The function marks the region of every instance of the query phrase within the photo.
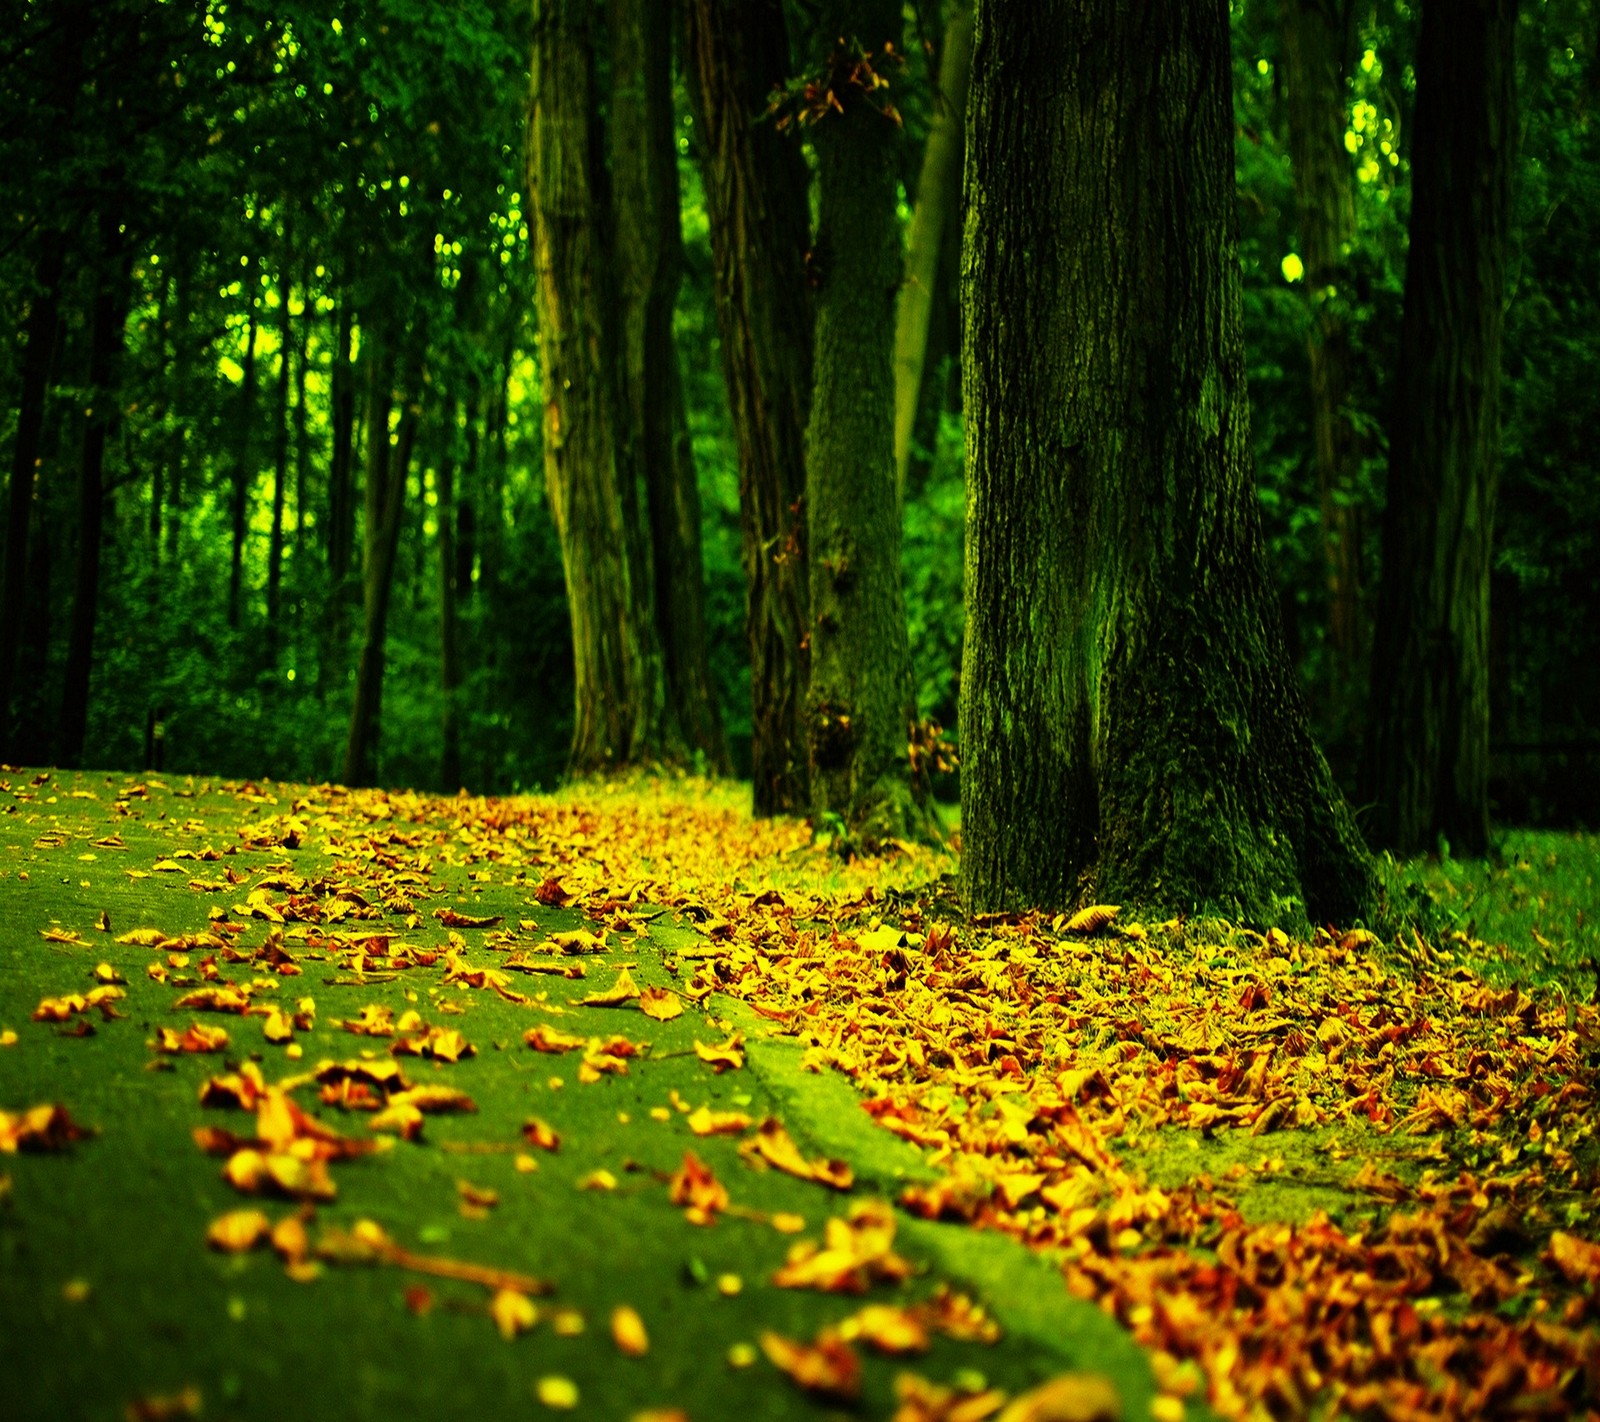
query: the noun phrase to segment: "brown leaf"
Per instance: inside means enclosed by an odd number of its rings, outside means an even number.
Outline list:
[[[13,1154],[19,1151],[42,1152],[58,1152],[66,1150],[73,1142],[90,1137],[95,1132],[75,1122],[67,1108],[59,1104],[44,1104],[18,1112],[0,1111],[0,1153]]]

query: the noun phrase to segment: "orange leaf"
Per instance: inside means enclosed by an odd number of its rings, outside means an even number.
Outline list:
[[[835,1331],[824,1329],[811,1346],[765,1329],[759,1339],[762,1350],[770,1361],[807,1392],[845,1402],[854,1402],[860,1395],[861,1380],[859,1359]]]

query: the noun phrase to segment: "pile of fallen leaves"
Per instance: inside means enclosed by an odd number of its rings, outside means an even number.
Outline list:
[[[291,1203],[276,1221],[252,1205],[216,1220],[209,1241],[220,1250],[274,1249],[297,1278],[330,1264],[375,1263],[482,1283],[497,1327],[509,1337],[534,1325],[545,1281],[407,1252],[373,1223],[312,1234],[315,1207],[337,1193],[331,1166],[422,1134],[428,1113],[473,1109],[463,1092],[409,1078],[407,1059],[448,1065],[474,1050],[457,1029],[376,1005],[320,1026],[313,996],[282,1006],[275,990],[314,962],[338,984],[424,980],[528,1005],[539,977],[586,978],[592,962],[616,968],[583,1002],[669,1021],[691,1004],[744,1003],[746,1030],[694,1048],[710,1070],[736,1070],[759,1033],[801,1041],[808,1068],[848,1074],[877,1125],[920,1149],[937,1175],[896,1202],[909,1213],[1007,1233],[1060,1263],[1065,1287],[1111,1311],[1151,1353],[1169,1417],[1197,1393],[1225,1416],[1573,1417],[1600,1398],[1595,1092],[1600,1010],[1487,985],[1465,965],[1466,941],[1380,943],[1367,931],[1318,930],[1307,942],[1209,924],[1129,922],[1117,908],[964,920],[942,894],[949,858],[914,850],[840,870],[794,822],[752,822],[724,793],[667,782],[588,787],[565,797],[494,801],[315,790],[278,815],[252,814],[239,837],[254,846],[317,844],[334,868],[317,879],[279,869],[251,880],[206,848],[153,866],[235,899],[202,933],[122,935],[157,954],[147,969],[189,1013],[262,1019],[264,1038],[300,1060],[300,1035],[338,1031],[383,1049],[330,1058],[273,1084],[252,1064],[207,1080],[201,1105],[243,1113],[248,1130],[205,1124],[195,1134],[237,1191]],[[764,1334],[765,1356],[809,1392],[846,1401],[859,1392],[858,1342],[894,1356],[920,1351],[930,1331],[980,1339],[992,1325],[968,1299],[944,1295],[911,1309],[872,1304],[812,1343]],[[905,1279],[891,1210],[864,1201],[830,1221],[821,1240],[797,1240],[774,1284],[849,1293]],[[847,1162],[807,1158],[779,1122],[702,1108],[688,1117],[695,1135],[738,1135],[745,1158],[842,1193],[854,1182]],[[444,868],[586,916],[590,928],[540,936],[533,924],[422,909]],[[623,1072],[646,1048],[623,1033],[568,1032],[544,1022],[524,1034],[528,1049],[576,1056],[580,1083]],[[999,1392],[954,1393],[908,1374],[899,1389],[902,1422],[1025,1416]],[[663,912],[696,932],[668,964],[676,987],[642,989],[611,953],[633,951]],[[692,1224],[734,1211],[726,1186],[691,1151],[666,1187]],[[82,1130],[61,1107],[0,1116],[0,1150],[60,1148]],[[42,1000],[36,1016],[76,1032],[116,1013],[116,974],[107,965],[95,990]],[[1271,1183],[1297,1182],[1341,1202],[1283,1220],[1244,1204]],[[229,1034],[198,1019],[151,1042],[160,1057],[224,1050]],[[307,1114],[296,1093],[362,1117],[377,1135],[352,1137]],[[424,949],[404,940],[436,919],[447,941]],[[649,1346],[626,1318],[612,1325],[620,1349]],[[550,1128],[530,1120],[525,1144],[558,1150]]]

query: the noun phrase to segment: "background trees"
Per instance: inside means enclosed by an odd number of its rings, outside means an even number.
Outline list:
[[[69,687],[81,708],[83,762],[315,776],[342,774],[353,725],[363,726],[365,774],[392,782],[501,790],[551,781],[569,764],[576,702],[572,623],[542,444],[546,420],[527,168],[531,12],[496,0],[433,8],[402,0],[96,6],[92,26],[62,1],[19,5],[0,105],[0,287],[10,338],[0,344],[0,432],[7,550],[0,576],[0,752],[15,763],[67,756]],[[826,71],[814,6],[683,0],[671,67],[627,58],[628,5],[578,7],[594,23],[597,203],[609,222],[620,439],[628,448],[673,755],[715,766],[718,748],[672,691],[668,574],[693,558],[658,557],[657,515],[700,499],[706,669],[690,707],[714,704],[732,761],[769,811],[811,806],[806,708],[816,619],[804,481],[819,304],[849,301],[846,358],[864,363],[925,294],[928,336],[916,410],[893,462],[905,468],[899,554],[908,658],[868,656],[895,694],[884,763],[910,776],[913,704],[918,772],[953,799],[928,722],[956,723],[962,638],[963,422],[949,209],[940,199],[938,76],[957,72],[964,7],[952,1],[900,10],[902,61],[880,67],[901,126],[885,123],[877,186],[890,240],[883,289],[834,291],[813,211],[829,126],[777,122]],[[1420,14],[1410,3],[1241,0],[1230,7],[1242,310],[1258,499],[1290,651],[1339,782],[1355,790],[1367,709],[1362,661],[1341,650],[1344,626],[1371,645],[1413,193]],[[1597,804],[1595,598],[1600,549],[1589,448],[1597,320],[1596,8],[1586,0],[1525,6],[1517,32],[1523,142],[1511,185],[1501,409],[1504,455],[1490,573],[1487,670],[1490,804],[1521,817],[1572,818]],[[369,534],[395,507],[376,721],[354,714],[366,637]],[[88,399],[108,218],[125,267],[121,350],[108,365],[110,401]],[[841,440],[851,467],[876,466],[878,434],[897,425],[887,389],[852,375],[823,386],[871,405],[872,454]],[[1338,52],[1308,73],[1293,40],[1317,18]],[[1329,531],[1338,520],[1361,577],[1329,580]],[[659,235],[626,274],[615,263],[623,224]],[[402,468],[403,478],[368,518],[369,467]],[[93,411],[101,412],[100,499],[84,483]],[[684,418],[673,415],[672,361],[659,355],[667,310]],[[386,420],[370,377],[392,351]],[[931,279],[917,232],[944,226]],[[226,615],[238,546],[237,625]],[[1342,455],[1330,484],[1323,432]]]

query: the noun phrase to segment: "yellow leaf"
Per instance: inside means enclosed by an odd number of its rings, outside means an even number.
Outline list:
[[[689,1115],[687,1122],[692,1132],[698,1136],[725,1134],[740,1134],[752,1125],[752,1118],[746,1113],[734,1111],[724,1112],[713,1112],[706,1106],[702,1106]]]
[[[591,1006],[620,1006],[638,999],[642,996],[641,991],[636,984],[629,969],[625,967],[620,970],[612,986],[607,990],[589,994],[580,1000],[580,1005]]]
[[[1120,905],[1093,905],[1084,908],[1073,914],[1063,927],[1062,931],[1083,934],[1092,934],[1110,923],[1120,911]]]
[[[1123,1412],[1120,1395],[1111,1380],[1103,1374],[1068,1372],[1017,1397],[1000,1413],[997,1422],[1120,1422]]]
[[[525,1293],[508,1288],[498,1289],[489,1303],[489,1313],[503,1339],[510,1340],[521,1333],[528,1332],[536,1326],[539,1316],[537,1306]]]
[[[614,1310],[611,1317],[612,1336],[620,1352],[629,1357],[643,1357],[649,1350],[649,1337],[642,1319],[635,1309],[627,1305],[619,1305]]]
[[[548,1375],[539,1379],[535,1387],[536,1396],[543,1405],[554,1410],[570,1410],[576,1408],[579,1400],[579,1391],[576,1384],[568,1378],[557,1375]]]
[[[659,1021],[671,1020],[682,1014],[684,1007],[681,999],[674,993],[667,989],[652,987],[643,991],[639,1000],[640,1010],[647,1016]]]
[[[268,1217],[261,1210],[244,1209],[228,1212],[212,1222],[206,1235],[208,1247],[228,1253],[241,1253],[251,1251],[270,1237],[273,1227]]]

